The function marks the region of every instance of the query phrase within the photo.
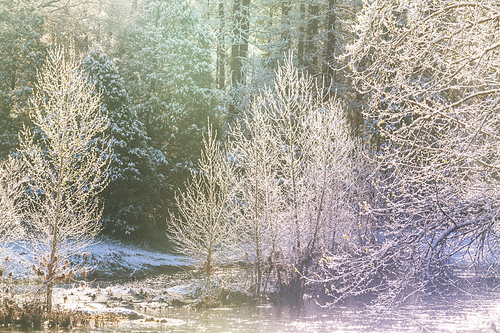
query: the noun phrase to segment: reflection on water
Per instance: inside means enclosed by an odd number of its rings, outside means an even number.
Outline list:
[[[102,328],[80,328],[72,331],[89,333],[100,332],[245,332],[337,332],[431,332],[435,333],[448,332],[496,332],[494,325],[500,326],[500,294],[496,293],[472,299],[455,300],[446,302],[422,304],[416,304],[375,316],[369,314],[361,308],[336,307],[332,309],[323,309],[319,307],[311,300],[306,300],[301,306],[271,305],[252,305],[229,308],[208,309],[202,310],[172,308],[160,311],[148,311],[144,313],[157,318],[164,318],[163,323],[138,321],[124,321],[116,325]]]
[[[156,316],[165,316],[169,321],[162,326],[141,328],[132,326],[127,327],[132,331],[146,331],[163,330],[173,332],[301,332],[441,332],[494,332],[492,325],[500,322],[500,299],[495,294],[481,299],[443,302],[438,304],[417,304],[379,315],[370,315],[360,307],[356,309],[343,307],[338,307],[331,309],[321,309],[312,301],[307,301],[301,306],[282,306],[274,305],[237,307],[239,308],[212,309],[200,311],[188,310],[171,310],[167,313],[147,313]]]

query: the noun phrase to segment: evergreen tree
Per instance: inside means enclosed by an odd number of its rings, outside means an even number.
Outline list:
[[[149,216],[160,203],[159,199],[164,178],[162,172],[166,165],[165,157],[160,151],[150,146],[150,139],[147,135],[143,124],[138,118],[135,108],[130,104],[130,100],[123,81],[111,59],[96,47],[88,55],[83,62],[83,69],[102,94],[102,112],[108,116],[109,122],[107,133],[111,141],[111,151],[110,166],[108,172],[110,183],[102,195],[105,202],[105,206],[103,214],[103,227],[105,232],[116,237],[125,238],[135,237],[156,231],[155,223]]]
[[[15,1],[9,0],[0,4],[0,157],[4,157],[18,146],[18,133],[27,117],[21,110],[25,107],[34,85],[37,80],[37,69],[42,67],[45,57],[45,47],[41,40],[43,33],[44,15],[28,0]]]
[[[164,153],[168,162],[166,183],[170,185],[162,196],[168,200],[164,204],[165,209],[173,200],[173,190],[181,186],[192,168],[196,168],[196,162],[200,155],[203,134],[206,130],[207,116],[216,117],[213,111],[215,107],[212,72],[211,45],[211,38],[208,27],[202,24],[194,8],[186,1],[148,0],[138,6],[134,20],[124,34],[118,37],[118,44],[115,55],[119,60],[117,64],[128,85],[133,104],[137,105],[138,116],[144,124],[152,146]]]

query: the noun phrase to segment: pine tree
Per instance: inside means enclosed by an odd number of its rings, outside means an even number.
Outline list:
[[[111,59],[96,47],[87,56],[83,62],[83,70],[102,95],[102,113],[107,115],[109,124],[106,133],[111,141],[110,163],[108,171],[109,184],[102,194],[102,198],[106,204],[102,215],[104,232],[115,237],[126,238],[142,238],[157,231],[157,227],[150,216],[156,207],[161,204],[160,198],[165,176],[161,172],[165,169],[166,161],[162,152],[150,146],[150,139],[147,135],[143,124],[139,119],[127,93],[124,82]]]
[[[21,110],[26,107],[28,99],[37,80],[37,69],[41,68],[45,58],[45,47],[41,40],[43,34],[44,14],[36,8],[35,3],[25,0],[20,1],[8,1],[0,3],[0,157],[4,157],[18,147],[18,132],[22,127],[23,122],[29,123],[28,115]]]
[[[163,197],[166,201],[164,207],[173,204],[173,190],[181,186],[190,173],[190,169],[195,167],[201,150],[202,134],[206,131],[207,117],[216,118],[212,73],[213,69],[211,55],[211,35],[206,25],[202,24],[196,12],[187,1],[166,1],[148,0],[138,6],[136,15],[128,30],[118,38],[118,43],[115,55],[119,60],[117,64],[121,74],[124,78],[133,104],[137,106],[138,117],[144,123],[147,134],[151,139],[151,145],[163,152],[168,163],[165,182],[169,185]]]

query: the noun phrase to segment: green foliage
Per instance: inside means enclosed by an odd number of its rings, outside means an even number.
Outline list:
[[[0,3],[0,157],[4,157],[11,152],[18,144],[17,132],[22,128],[22,122],[27,118],[26,113],[20,110],[26,106],[28,98],[36,81],[37,71],[44,62],[46,52],[45,47],[41,40],[43,33],[44,16],[34,5],[31,0],[24,0],[18,1],[10,0]]]
[[[211,56],[210,52],[211,40],[208,28],[202,25],[195,9],[186,1],[157,1],[147,0],[139,8],[128,30],[118,37],[118,44],[115,55],[118,59],[117,64],[124,78],[133,103],[137,108],[138,116],[144,124],[152,146],[164,153],[168,163],[166,182],[169,186],[164,195],[168,202],[172,202],[173,190],[180,186],[189,174],[189,170],[195,167],[201,151],[202,135],[206,130],[207,115],[214,119],[214,99]]]
[[[156,231],[154,223],[150,216],[160,203],[161,192],[164,182],[164,176],[161,172],[165,169],[166,161],[162,152],[150,146],[150,139],[146,134],[143,123],[139,120],[135,109],[131,104],[124,82],[111,59],[99,49],[92,49],[83,62],[83,70],[90,78],[102,95],[102,113],[107,114],[109,123],[107,133],[111,141],[111,147],[110,166],[108,172],[110,183],[102,195],[105,202],[105,207],[103,213],[103,224],[104,232],[115,237],[126,238],[135,237]]]

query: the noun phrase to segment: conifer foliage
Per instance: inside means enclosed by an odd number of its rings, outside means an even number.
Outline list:
[[[180,0],[171,1],[155,0],[148,0],[138,4],[133,21],[123,35],[119,35],[115,55],[119,59],[117,64],[124,79],[132,101],[151,141],[153,147],[162,151],[168,163],[165,174],[167,186],[164,193],[165,207],[173,204],[173,189],[180,187],[189,175],[190,169],[195,167],[202,147],[203,135],[207,130],[207,116],[213,119],[215,107],[214,81],[212,76],[213,66],[211,60],[211,34],[207,26],[203,24],[197,12],[188,1]]]
[[[29,122],[26,111],[27,102],[37,79],[37,70],[41,69],[46,55],[46,47],[41,40],[44,32],[44,13],[38,9],[33,1],[3,1],[0,5],[0,157],[4,158],[18,147],[18,132],[22,127],[23,122]]]
[[[161,151],[151,147],[151,140],[147,135],[143,124],[139,119],[135,109],[131,102],[123,80],[111,59],[97,48],[92,50],[83,61],[83,72],[88,75],[90,81],[100,93],[102,103],[101,114],[108,116],[108,127],[106,134],[110,141],[110,163],[108,171],[109,184],[101,195],[105,203],[102,219],[104,232],[116,237],[127,238],[154,233],[157,229],[150,215],[160,203],[162,185],[166,179],[162,173],[165,169],[167,163]]]

